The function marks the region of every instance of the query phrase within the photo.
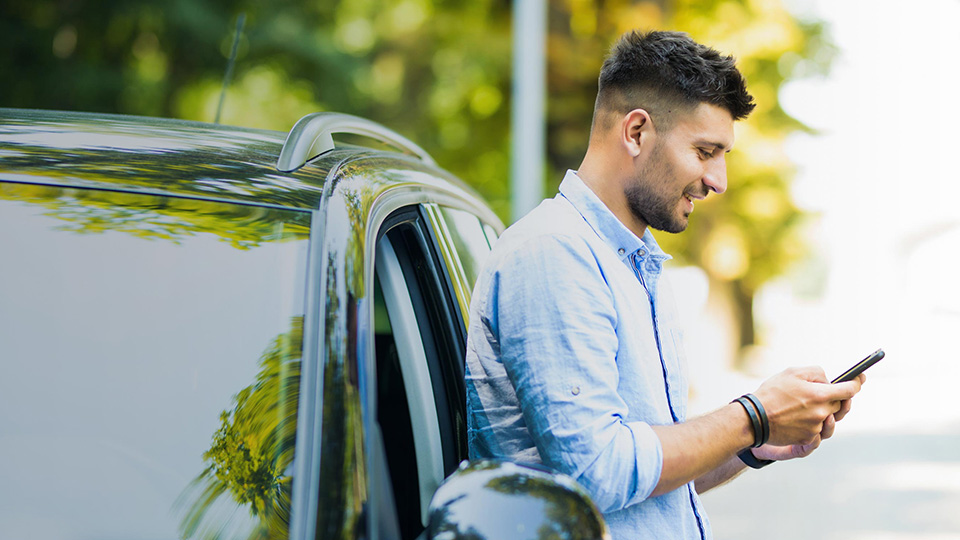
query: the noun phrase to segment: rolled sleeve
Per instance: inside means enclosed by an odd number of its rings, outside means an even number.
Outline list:
[[[659,480],[662,466],[662,446],[650,426],[642,422],[627,422],[629,408],[619,393],[617,314],[613,293],[605,285],[607,279],[589,245],[578,237],[551,235],[525,242],[513,255],[502,259],[492,278],[496,281],[496,333],[502,338],[503,365],[518,398],[523,418],[544,463],[577,479],[590,493],[603,512],[616,511],[648,498]]]

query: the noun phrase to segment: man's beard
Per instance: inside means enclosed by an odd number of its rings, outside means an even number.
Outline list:
[[[662,192],[657,192],[648,180],[648,182],[637,181],[624,191],[629,206],[633,214],[649,226],[655,229],[671,233],[678,233],[684,231],[688,224],[688,219],[677,217],[677,206],[679,199],[673,198]]]
[[[652,158],[641,171],[637,171],[632,183],[624,192],[629,208],[635,216],[654,229],[672,233],[684,232],[688,224],[687,215],[678,216],[678,205],[682,194],[674,197],[666,192],[666,180],[676,178],[674,167],[664,158],[665,146],[663,139],[658,139],[652,151]]]

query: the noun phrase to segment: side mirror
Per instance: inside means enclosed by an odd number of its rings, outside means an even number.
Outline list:
[[[567,540],[610,540],[610,535],[602,516],[585,491],[570,477],[543,469],[508,462],[486,461],[464,462],[436,491],[430,504],[427,538],[431,540],[529,540],[539,538],[557,538]]]

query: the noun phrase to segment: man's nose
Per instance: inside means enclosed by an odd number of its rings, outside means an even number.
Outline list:
[[[708,189],[718,194],[722,193],[727,189],[726,161],[722,158],[714,160],[712,159],[703,177],[703,182]]]

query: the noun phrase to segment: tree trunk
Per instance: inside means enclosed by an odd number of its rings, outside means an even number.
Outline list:
[[[743,353],[746,348],[756,343],[755,324],[753,308],[754,293],[743,286],[742,282],[736,281],[729,285],[732,311],[738,328],[737,354],[735,356],[734,367],[738,369],[744,368],[744,358]]]

